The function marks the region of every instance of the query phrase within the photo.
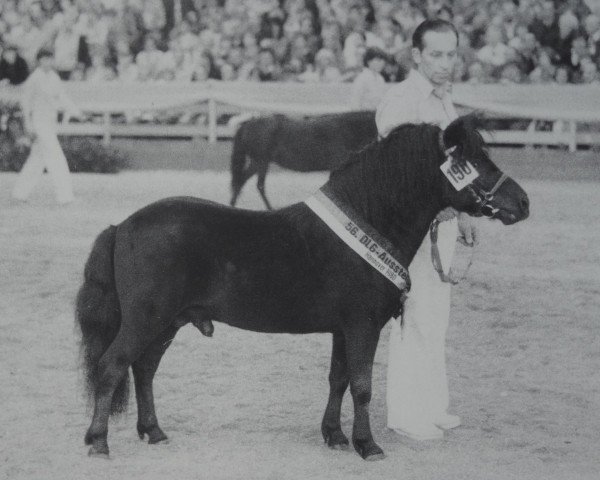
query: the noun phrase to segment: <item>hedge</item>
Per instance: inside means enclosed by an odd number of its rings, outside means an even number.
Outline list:
[[[87,137],[58,137],[71,172],[116,173],[125,167],[127,163],[125,156],[115,148],[104,146],[98,139]],[[0,104],[0,115],[2,126],[0,130],[0,171],[19,171],[29,154],[30,148],[24,138],[15,140],[6,130],[5,126],[8,118],[20,120],[21,113],[15,104]]]

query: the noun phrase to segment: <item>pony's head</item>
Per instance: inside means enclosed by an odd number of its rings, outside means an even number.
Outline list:
[[[445,188],[445,195],[451,206],[474,216],[484,216],[500,220],[504,225],[512,224],[529,217],[529,201],[526,193],[516,182],[502,172],[490,159],[483,139],[477,128],[481,126],[481,117],[474,115],[467,115],[454,120],[439,136],[439,147],[444,152],[445,160],[440,168],[446,177]]]

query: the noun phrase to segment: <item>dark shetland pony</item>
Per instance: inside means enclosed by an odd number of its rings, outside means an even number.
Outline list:
[[[270,163],[276,163],[285,168],[301,172],[314,171],[329,171],[338,167],[349,158],[349,154],[360,150],[377,138],[377,132],[374,111],[355,111],[319,116],[307,120],[290,118],[280,114],[249,119],[240,125],[234,137],[231,161],[231,179],[232,197],[229,205],[234,206],[244,185],[253,175],[257,174],[257,188],[266,206],[270,210],[271,206],[265,192],[265,180]]]
[[[137,432],[142,439],[146,434],[152,444],[167,438],[159,426],[155,411],[152,387],[153,377],[164,353],[179,328],[190,321],[210,336],[213,320],[256,332],[304,333],[325,332],[333,333],[329,399],[322,422],[322,436],[331,448],[343,448],[349,443],[340,426],[340,410],[343,396],[349,384],[354,403],[353,446],[364,459],[382,458],[383,453],[372,437],[369,420],[373,359],[382,327],[401,310],[401,294],[395,286],[346,246],[304,202],[271,212],[234,209],[200,199],[187,197],[164,199],[143,208],[118,225],[107,228],[97,238],[86,265],[83,284],[77,298],[76,317],[82,332],[82,346],[90,396],[94,401],[93,419],[85,437],[91,455],[108,455],[108,415],[124,410],[128,397],[128,368],[133,370],[138,410]],[[509,225],[528,216],[528,200],[524,191],[510,178],[504,181],[492,198],[487,194],[502,175],[488,157],[481,138],[468,117],[456,120],[444,132],[432,125],[408,125],[400,127],[383,140],[371,144],[330,177],[327,186],[339,203],[349,207],[392,243],[399,252],[398,260],[407,268],[436,214],[447,205],[474,215],[483,214],[482,204],[487,202],[487,214]],[[471,186],[456,192],[438,168],[445,159],[445,147],[454,146],[457,163],[469,158],[481,174]]]

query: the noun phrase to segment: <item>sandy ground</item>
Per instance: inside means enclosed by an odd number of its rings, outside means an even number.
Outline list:
[[[447,433],[444,440],[418,443],[398,437],[385,428],[385,374],[389,325],[384,330],[376,358],[371,416],[374,435],[388,457],[377,463],[364,462],[352,451],[331,451],[322,444],[319,425],[326,401],[330,343],[329,335],[294,336],[254,334],[217,324],[214,339],[205,338],[191,326],[183,327],[165,356],[154,385],[159,419],[171,442],[153,447],[137,439],[135,403],[133,397],[128,414],[110,423],[111,460],[89,459],[82,439],[90,419],[83,395],[72,309],[85,260],[95,236],[109,223],[119,222],[142,205],[169,195],[189,194],[227,202],[229,174],[215,171],[132,171],[114,175],[74,175],[77,202],[67,207],[56,207],[47,177],[27,205],[12,203],[8,193],[16,178],[14,174],[0,174],[0,314],[0,479],[326,479],[598,479],[600,468],[600,276],[597,269],[600,262],[600,190],[597,183],[597,162],[578,162],[579,175],[539,177],[534,160],[522,184],[531,195],[532,217],[512,228],[481,220],[482,242],[467,280],[455,289],[447,349],[452,411],[462,416],[464,426]],[[275,204],[281,205],[305,198],[325,180],[325,174],[295,174],[276,170],[268,177],[267,186]],[[254,188],[244,190],[240,207],[262,208]],[[347,394],[342,417],[345,433],[351,433],[352,407]],[[524,168],[517,159],[511,164],[513,172]]]

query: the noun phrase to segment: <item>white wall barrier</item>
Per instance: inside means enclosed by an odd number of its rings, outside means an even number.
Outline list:
[[[84,112],[95,116],[95,122],[60,124],[60,133],[64,135],[90,135],[101,136],[107,144],[113,136],[184,137],[205,137],[214,142],[218,138],[230,138],[234,132],[234,127],[217,122],[222,115],[246,112],[279,112],[294,116],[309,116],[350,110],[349,104],[351,84],[312,84],[288,82],[261,83],[257,82],[231,82],[210,81],[199,83],[131,83],[109,82],[103,83],[69,82],[65,84],[68,94]],[[579,145],[600,144],[600,129],[594,128],[584,133],[576,124],[589,123],[600,125],[600,85],[509,85],[487,84],[480,85],[458,84],[453,87],[453,98],[463,111],[480,110],[496,118],[526,119],[531,121],[525,130],[494,130],[487,140],[498,144],[522,144],[566,145],[573,151]],[[187,112],[189,117],[195,116],[200,121],[174,124],[153,123],[152,117],[157,114],[165,115],[170,112]],[[0,88],[0,101],[16,102],[20,97],[21,89],[12,87]],[[536,128],[538,121],[552,121],[552,129],[543,132]],[[122,123],[113,123],[110,118],[118,114],[127,120]],[[141,122],[146,116],[150,119],[145,123]]]

